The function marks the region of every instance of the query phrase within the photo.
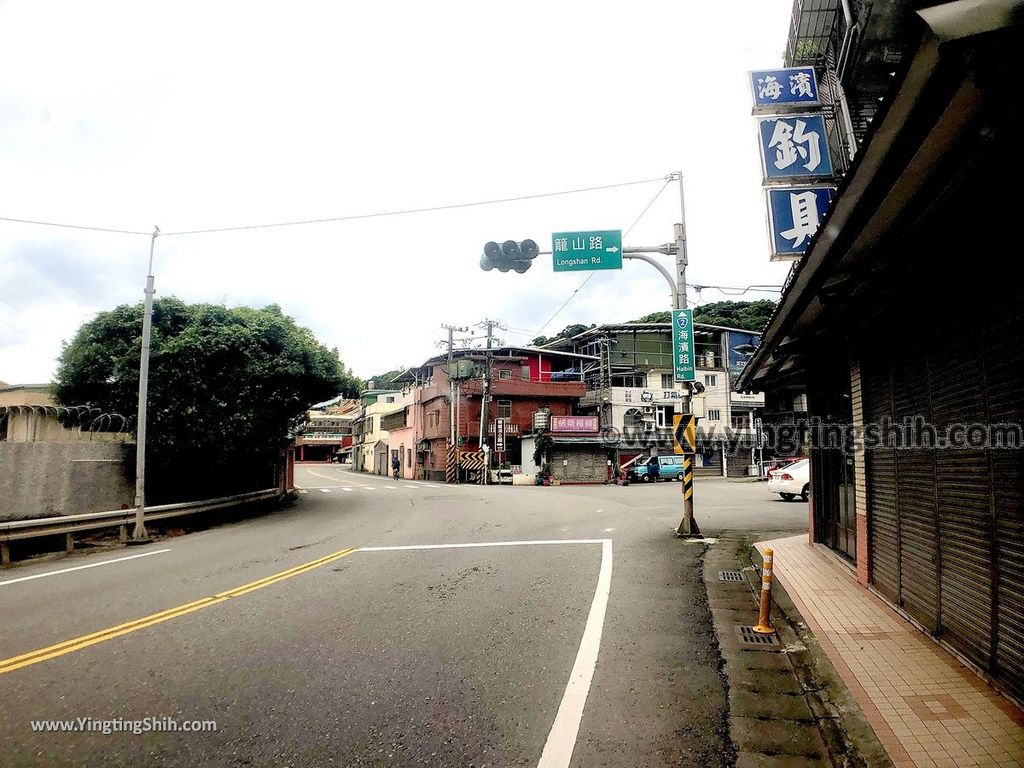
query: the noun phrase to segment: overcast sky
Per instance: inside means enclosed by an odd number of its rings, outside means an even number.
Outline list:
[[[685,175],[691,283],[733,286],[782,283],[789,265],[770,262],[747,70],[781,65],[792,0],[743,0],[729,4],[684,2],[548,2],[233,3],[0,2],[0,216],[146,231],[171,231],[331,217],[503,198],[660,177],[680,168]],[[448,211],[266,230],[157,238],[156,295],[236,305],[280,304],[363,377],[432,356],[444,322],[471,326],[487,316],[504,322],[503,340],[517,345],[571,323],[623,322],[670,306],[667,285],[651,266],[636,262],[596,275],[549,325],[544,326],[586,273],[552,274],[550,257],[541,257],[527,274],[482,272],[477,265],[484,241],[532,237],[548,250],[552,230],[627,229],[664,184],[657,182],[613,190]],[[0,222],[0,379],[14,384],[51,379],[61,343],[95,312],[142,298],[149,238]],[[680,206],[675,186],[667,187],[626,240],[628,246],[669,242]],[[778,295],[758,293],[733,298],[705,289],[699,302]]]

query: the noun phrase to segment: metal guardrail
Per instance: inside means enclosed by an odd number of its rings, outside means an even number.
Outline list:
[[[126,537],[127,526],[134,523],[135,509],[130,509],[11,521],[0,523],[0,544],[3,564],[9,562],[8,542],[52,535],[69,535],[78,532],[116,527],[121,527],[122,540]],[[148,507],[144,518],[147,522],[227,508],[280,497],[283,493],[277,488],[213,499]],[[69,549],[74,545],[69,541]]]

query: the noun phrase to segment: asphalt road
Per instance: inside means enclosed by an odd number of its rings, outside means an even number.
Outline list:
[[[0,766],[100,765],[251,766],[714,766],[729,764],[727,696],[699,570],[706,545],[671,537],[682,511],[678,483],[622,487],[453,487],[359,475],[332,465],[304,465],[295,479],[305,491],[293,508],[138,547],[30,563],[0,572]],[[770,497],[762,484],[697,479],[697,517],[707,537],[731,528],[791,533],[806,529],[806,506]],[[80,732],[34,732],[32,720],[74,721]],[[216,721],[216,731],[170,731],[169,721]],[[126,721],[141,721],[138,734],[115,731]]]

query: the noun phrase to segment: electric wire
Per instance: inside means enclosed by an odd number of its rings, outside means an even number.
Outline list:
[[[539,336],[564,309],[598,272],[592,271],[588,275],[567,298],[555,312],[533,336]],[[622,234],[623,239],[630,233],[651,208],[663,192],[669,185],[674,178],[669,177],[664,180],[665,182],[628,228]]]
[[[443,211],[515,202],[599,191],[653,183],[663,181],[664,177],[658,177],[603,185],[509,197],[441,205],[312,219],[187,230],[161,232],[160,237],[230,232],[359,220]],[[0,216],[0,221],[15,223],[118,234],[152,236],[152,231],[143,231]]]
[[[166,232],[162,236],[177,236],[241,231],[349,221],[435,212],[531,200],[613,189],[618,188],[652,183],[661,179],[655,178],[559,191],[460,203],[341,216],[315,219],[247,225]]]

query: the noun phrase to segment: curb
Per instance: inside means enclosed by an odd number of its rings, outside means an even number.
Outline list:
[[[777,645],[752,647],[741,640],[736,627],[757,624],[761,555],[753,546],[757,533],[726,532],[704,557],[704,579],[729,689],[730,734],[737,751],[737,768],[774,767],[892,768],[892,763],[860,709],[777,578],[773,586],[771,616]],[[740,571],[741,582],[720,582],[719,571]]]

